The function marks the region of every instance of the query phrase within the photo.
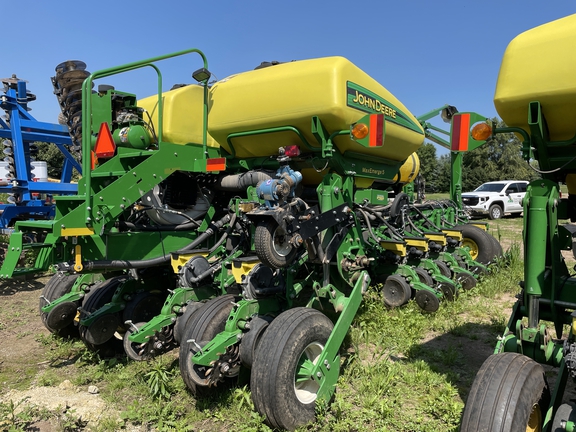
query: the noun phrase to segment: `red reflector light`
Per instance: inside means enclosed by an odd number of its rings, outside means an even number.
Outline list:
[[[298,146],[296,145],[292,145],[284,147],[284,154],[289,157],[295,157],[300,155],[300,150]]]
[[[107,123],[105,122],[101,124],[96,143],[94,149],[95,154],[97,158],[110,158],[114,156],[116,148],[113,138]]]
[[[226,159],[224,158],[210,158],[212,159],[207,159],[206,166],[206,171],[224,171],[226,168]]]
[[[470,113],[465,113],[463,114],[458,114],[454,115],[452,119],[451,140],[451,151],[468,151],[468,140],[470,125]]]

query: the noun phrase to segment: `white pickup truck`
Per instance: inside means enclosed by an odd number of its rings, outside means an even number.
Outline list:
[[[525,195],[528,181],[504,180],[484,183],[472,192],[462,194],[463,205],[474,215],[487,215],[491,219],[499,219],[507,213],[519,215],[523,210],[522,201]]]

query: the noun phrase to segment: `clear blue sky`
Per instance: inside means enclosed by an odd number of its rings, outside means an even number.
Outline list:
[[[56,122],[59,109],[50,80],[58,63],[70,59],[84,60],[93,71],[191,48],[198,48],[206,54],[210,70],[220,79],[234,73],[252,69],[263,61],[286,61],[337,55],[345,56],[386,87],[416,116],[447,103],[454,105],[461,111],[476,111],[490,118],[497,115],[492,102],[500,61],[507,44],[515,35],[540,24],[575,13],[575,0],[521,0],[369,1],[259,0],[202,2],[198,1],[110,1],[86,2],[63,0],[57,2],[20,0],[2,18],[4,56],[0,65],[0,77],[10,77],[13,73],[29,81],[28,87],[38,98],[30,106],[34,117],[41,121]],[[179,60],[168,60],[159,64],[164,76],[165,90],[175,83],[191,82],[191,72],[201,66],[199,57],[190,54]],[[119,90],[133,92],[140,98],[155,93],[155,78],[150,74],[141,73],[110,82]]]

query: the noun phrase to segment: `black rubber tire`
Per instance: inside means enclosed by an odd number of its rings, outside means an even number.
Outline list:
[[[418,290],[415,294],[414,298],[416,302],[423,312],[428,313],[432,313],[436,312],[439,308],[440,304],[440,300],[435,294],[428,290],[422,289],[423,290]]]
[[[184,331],[188,326],[188,322],[194,311],[195,311],[203,305],[203,303],[191,301],[184,308],[184,312],[179,316],[178,316],[174,325],[174,337],[175,341],[179,344],[181,343],[181,338]]]
[[[494,205],[491,205],[488,211],[488,213],[489,219],[494,220],[502,218],[504,214],[501,206],[497,204],[492,204]]]
[[[412,298],[412,289],[403,276],[399,275],[389,275],[386,279],[381,290],[381,293],[384,304],[389,307],[399,307],[407,303]]]
[[[438,283],[438,284],[436,288],[441,291],[443,295],[443,299],[446,301],[454,301],[457,297],[458,295],[458,291],[455,284],[453,282],[449,281],[445,281]]]
[[[165,301],[165,296],[158,292],[151,292],[146,291],[135,294],[134,297],[127,303],[122,315],[122,324],[129,320],[134,323],[143,322],[147,322],[159,314]]]
[[[256,316],[249,321],[250,326],[249,330],[243,336],[240,345],[239,353],[242,364],[245,368],[251,369],[253,364],[255,355],[262,337],[264,333],[267,329],[272,318],[267,316],[266,317]]]
[[[516,353],[492,354],[483,364],[477,374],[470,391],[462,417],[460,432],[498,431],[503,432],[525,432],[530,421],[534,421],[535,430],[540,430],[550,399],[549,391],[542,366],[526,356]]]
[[[420,282],[430,287],[434,287],[436,285],[433,278],[432,277],[428,272],[426,269],[419,267],[415,267],[413,268],[416,273],[418,277]]]
[[[554,416],[552,423],[551,432],[565,432],[565,428],[560,424],[564,421],[576,422],[576,405],[572,403],[566,403],[559,406]]]
[[[493,236],[491,235],[489,235],[491,240],[492,241],[494,245],[494,250],[493,248],[495,258],[499,258],[503,257],[503,249],[500,242]]]
[[[47,325],[46,321],[47,317],[47,314],[42,312],[42,307],[70,292],[79,275],[70,275],[60,272],[52,276],[48,282],[44,286],[39,302],[39,309],[41,320],[45,327],[52,333],[64,338],[74,338],[79,336],[78,327],[72,322],[71,324],[60,329],[54,329]]]
[[[472,249],[470,254],[474,260],[479,262],[482,264],[488,264],[494,261],[494,259],[497,254],[497,250],[495,250],[495,243],[491,240],[492,236],[482,229],[472,225],[467,224],[456,227],[460,229],[463,235],[463,245],[468,245]]]
[[[142,361],[149,360],[152,358],[146,354],[142,355],[138,354],[137,349],[134,343],[129,340],[129,337],[134,331],[132,327],[129,327],[125,333],[123,339],[123,347],[126,354],[130,359],[137,361]],[[140,322],[134,324],[139,330],[147,323],[143,322]]]
[[[276,221],[272,219],[267,219],[260,222],[256,227],[254,237],[254,244],[256,253],[260,260],[266,265],[274,269],[286,267],[291,264],[295,257],[297,252],[295,248],[287,243],[285,234],[283,234],[281,229]]]
[[[394,221],[392,222],[397,222],[397,219],[401,216],[403,207],[404,207],[410,204],[410,200],[408,195],[404,192],[400,192],[395,196],[389,211],[389,217]]]
[[[453,276],[452,271],[451,271],[449,266],[443,261],[439,260],[435,260],[434,262],[440,271],[441,275],[446,276],[444,277],[452,278]]]
[[[233,307],[233,303],[239,299],[233,295],[225,295],[213,299],[207,302],[201,307],[193,312],[183,333],[179,351],[179,364],[182,377],[189,390],[197,397],[205,395],[207,390],[214,388],[208,386],[208,382],[204,377],[205,367],[196,365],[191,360],[198,350],[195,344],[187,341],[194,339],[201,348],[209,342],[217,335],[224,330],[228,316]],[[224,387],[219,385],[218,388]]]
[[[310,361],[319,356],[333,330],[333,323],[322,313],[313,309],[297,307],[286,311],[273,320],[264,334],[255,355],[250,381],[252,400],[257,411],[266,417],[266,422],[274,428],[291,430],[315,420],[315,413],[317,384],[312,379],[300,383],[300,388],[296,389],[295,380],[302,357],[306,356]],[[337,363],[332,367],[340,367]]]
[[[93,313],[111,301],[120,284],[126,280],[126,276],[118,276],[100,282],[95,285],[85,297],[82,308],[83,310],[80,315],[80,322],[86,317],[86,312]],[[89,333],[89,328],[79,324],[80,337],[88,348],[92,351],[98,352],[102,355],[109,356],[116,352],[118,347],[122,348],[122,340],[117,340],[114,336],[114,332],[110,332],[110,337],[104,342],[96,344],[92,342]],[[120,324],[120,317],[117,316],[117,323]]]
[[[475,277],[471,274],[467,272],[460,272],[455,275],[455,280],[459,283],[462,290],[466,291],[470,290],[476,286],[477,285],[477,281]]]

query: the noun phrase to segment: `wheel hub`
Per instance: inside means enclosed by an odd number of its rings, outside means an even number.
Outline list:
[[[324,348],[323,344],[316,343],[312,343],[305,348],[299,360],[299,366],[296,371],[294,386],[295,395],[300,402],[304,404],[310,404],[316,400],[320,384],[311,377],[310,372],[318,360]]]
[[[292,245],[288,242],[288,237],[284,229],[279,226],[275,231],[273,237],[273,247],[275,252],[279,255],[283,257],[289,255],[292,250]]]

